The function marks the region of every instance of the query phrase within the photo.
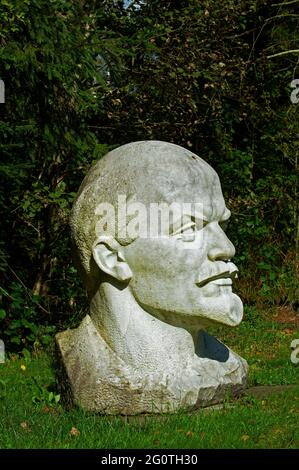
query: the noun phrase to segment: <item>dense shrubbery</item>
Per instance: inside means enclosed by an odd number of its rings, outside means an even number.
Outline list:
[[[89,165],[111,148],[133,140],[158,139],[171,141],[193,150],[213,165],[220,175],[226,199],[233,213],[230,236],[237,248],[237,261],[242,272],[239,289],[246,302],[268,302],[276,304],[292,301],[297,297],[296,263],[298,259],[298,209],[296,198],[298,194],[298,107],[290,102],[291,80],[297,76],[298,52],[268,58],[282,51],[295,49],[298,38],[299,9],[295,4],[276,6],[266,0],[180,1],[145,1],[138,10],[135,1],[128,10],[121,1],[26,0],[18,2],[0,1],[0,77],[6,84],[6,104],[1,106],[0,215],[0,271],[1,277],[0,336],[17,349],[46,342],[54,326],[59,327],[82,314],[85,307],[84,294],[71,261],[67,220],[74,195]]]

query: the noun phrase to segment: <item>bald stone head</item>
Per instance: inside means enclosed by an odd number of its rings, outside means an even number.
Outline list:
[[[218,176],[211,166],[198,156],[186,149],[174,144],[160,141],[142,141],[124,145],[108,153],[91,168],[82,183],[72,210],[70,222],[73,240],[77,251],[76,255],[77,261],[83,269],[84,278],[91,273],[93,264],[92,257],[92,246],[95,240],[97,219],[96,210],[100,203],[109,203],[114,207],[116,217],[115,224],[117,228],[118,204],[118,195],[125,195],[127,203],[134,202],[141,202],[147,206],[152,203],[192,202],[196,198],[206,209],[210,208],[209,193],[215,192],[215,202],[222,195]],[[125,245],[132,242],[132,238],[122,236],[116,233],[116,238],[120,244]],[[198,189],[199,185],[201,190],[199,195]]]
[[[95,294],[103,276],[109,274],[111,283],[118,282],[129,287],[137,303],[157,317],[172,324],[184,326],[184,319],[190,324],[193,318],[202,318],[231,325],[237,325],[242,319],[242,302],[232,291],[232,282],[237,270],[231,259],[236,251],[224,232],[223,227],[230,216],[230,211],[226,208],[217,174],[205,161],[188,150],[174,144],[157,141],[143,141],[125,145],[107,154],[92,167],[81,185],[71,216],[72,237],[76,250],[77,263],[90,297]],[[148,207],[152,204],[191,203],[202,204],[202,213],[198,220],[188,213],[181,219],[180,226],[171,231],[169,237],[133,237],[113,230],[117,224],[119,196],[124,197],[127,203],[137,202]],[[99,205],[105,203],[115,209],[116,223],[107,226],[103,234],[99,228]]]

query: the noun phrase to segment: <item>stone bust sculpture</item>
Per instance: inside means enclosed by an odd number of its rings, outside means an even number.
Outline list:
[[[238,325],[242,319],[243,307],[240,298],[231,291],[238,268],[230,261],[236,251],[223,230],[231,212],[226,208],[217,174],[205,161],[188,150],[173,144],[157,141],[143,141],[124,145],[109,153],[92,167],[80,187],[71,215],[71,228],[76,262],[90,300],[90,311],[78,328],[59,333],[56,337],[58,347],[69,382],[74,402],[86,409],[109,414],[134,414],[146,412],[168,412],[220,402],[227,392],[237,393],[246,384],[247,362],[205,331],[210,324]],[[154,222],[149,217],[161,203],[165,209],[170,208],[166,222],[160,218],[153,233],[148,227]],[[196,211],[188,210],[193,204],[198,206]],[[145,231],[140,231],[141,223],[147,227]]]

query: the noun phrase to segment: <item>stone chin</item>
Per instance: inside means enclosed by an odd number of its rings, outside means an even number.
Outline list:
[[[226,294],[222,296],[225,307],[224,312],[223,318],[221,323],[231,326],[235,326],[239,325],[242,320],[243,316],[243,304],[240,298],[236,294],[232,293],[230,295]]]
[[[153,308],[140,302],[140,300],[135,299],[143,309],[161,321],[170,325],[188,330],[198,330],[205,329],[212,325],[220,324],[233,327],[239,325],[243,317],[243,304],[240,298],[232,292],[228,294],[223,294],[216,297],[202,298],[200,308],[197,306],[191,311],[166,311],[161,309]]]
[[[204,327],[211,325],[220,324],[230,326],[235,326],[239,325],[243,317],[243,304],[240,298],[234,293],[230,292],[231,293],[224,293],[215,297],[213,297],[202,299],[201,305],[202,309],[197,315],[198,319]]]

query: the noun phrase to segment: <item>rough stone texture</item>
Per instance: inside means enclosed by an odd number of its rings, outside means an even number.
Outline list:
[[[171,412],[220,402],[227,392],[237,394],[244,388],[247,372],[247,363],[204,330],[211,324],[239,325],[244,311],[241,300],[232,291],[232,282],[236,277],[237,267],[230,261],[236,251],[222,229],[222,225],[231,215],[224,202],[218,176],[208,164],[191,152],[176,145],[157,141],[147,141],[129,144],[112,151],[92,167],[81,186],[73,208],[71,220],[72,236],[77,264],[90,299],[90,312],[78,328],[60,333],[56,337],[58,348],[64,364],[74,402],[86,409],[108,414],[127,414]],[[203,205],[202,221],[195,221],[187,212],[176,227],[174,223],[169,236],[150,237],[132,236],[115,229],[120,216],[118,210],[119,196],[123,196],[128,204],[141,203],[148,208],[151,203],[199,203]],[[98,208],[100,203],[109,203],[116,211],[115,224],[110,224],[111,214],[104,232]],[[130,225],[133,213],[125,224]]]
[[[215,360],[206,358],[198,358],[197,364],[192,364],[179,376],[170,372],[160,375],[141,376],[121,360],[108,346],[95,328],[88,314],[78,328],[57,334],[57,341],[64,360],[68,375],[71,379],[71,387],[75,403],[86,409],[107,414],[121,414],[128,415],[146,413],[174,412],[180,409],[205,406],[220,402],[228,392],[237,396],[245,384],[247,365],[243,359],[224,346],[229,356],[224,363]]]

